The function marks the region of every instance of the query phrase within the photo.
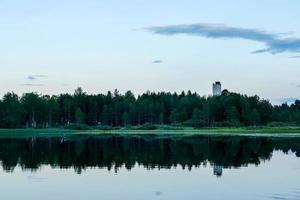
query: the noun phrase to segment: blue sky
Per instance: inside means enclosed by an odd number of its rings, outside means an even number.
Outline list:
[[[89,93],[105,92],[117,88],[122,92],[130,89],[136,94],[149,90],[178,92],[189,89],[203,95],[211,94],[211,85],[213,81],[220,80],[226,89],[251,95],[257,94],[264,98],[270,99],[275,103],[280,99],[300,98],[300,33],[299,18],[300,2],[296,0],[263,0],[257,1],[235,0],[213,0],[209,1],[189,0],[182,1],[160,0],[145,1],[131,0],[124,1],[110,0],[63,0],[43,0],[0,0],[0,36],[1,40],[0,51],[0,95],[10,90],[20,94],[31,91],[46,94],[56,94],[64,92],[73,92],[78,85]]]

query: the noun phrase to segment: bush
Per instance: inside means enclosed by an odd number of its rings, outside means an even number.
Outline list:
[[[284,127],[291,126],[295,126],[297,125],[293,123],[283,122],[271,122],[266,125],[269,127]]]
[[[227,121],[223,122],[215,122],[211,125],[214,127],[239,127],[242,125],[238,122],[232,122]]]
[[[126,124],[123,128],[123,129],[127,129],[128,130],[132,129],[133,126],[129,124]]]
[[[136,127],[136,130],[155,130],[158,128],[156,126],[149,123],[146,123],[140,126]]]
[[[174,127],[182,127],[184,125],[181,123],[172,123],[171,126]]]
[[[114,130],[119,128],[107,125],[102,125],[100,126],[96,126],[95,129],[100,130]]]
[[[189,127],[197,128],[201,128],[207,126],[207,122],[206,122],[203,120],[190,120],[183,122],[183,125]]]
[[[67,125],[66,124],[65,129],[76,130],[91,130],[92,128],[90,126],[83,124],[72,123],[72,124]]]
[[[157,129],[164,130],[181,130],[185,129],[181,126],[166,125],[157,125],[157,127],[156,125]]]

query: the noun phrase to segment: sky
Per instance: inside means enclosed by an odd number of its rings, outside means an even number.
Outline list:
[[[258,95],[275,103],[293,100],[300,97],[300,27],[299,20],[300,0],[212,0],[208,1],[192,0],[153,0],[149,1],[133,0],[63,0],[0,0],[0,96],[11,90],[18,94],[32,91],[45,94],[73,93],[76,87],[80,86],[88,93],[105,93],[109,90],[117,89],[122,93],[130,90],[136,94],[151,91],[161,91],[178,92],[190,90],[201,95],[211,95],[213,81],[221,81],[223,88],[235,92],[251,95]]]

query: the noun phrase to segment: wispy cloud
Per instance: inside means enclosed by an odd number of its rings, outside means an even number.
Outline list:
[[[32,81],[38,79],[36,77],[32,76],[28,76],[27,79]]]
[[[22,84],[22,86],[35,86],[39,87],[40,86],[45,86],[42,84],[31,84],[25,83],[27,84]]]
[[[152,63],[157,64],[163,63],[163,61],[161,60],[155,60],[153,61],[152,62]]]
[[[300,38],[294,38],[288,37],[282,38],[280,32],[279,34],[271,33],[258,29],[241,28],[228,26],[221,24],[217,24],[200,23],[196,24],[183,24],[179,25],[159,26],[154,26],[145,28],[145,30],[149,31],[155,34],[165,35],[170,36],[174,35],[183,34],[194,36],[198,36],[215,39],[242,39],[254,41],[263,43],[266,47],[265,48],[253,51],[252,53],[261,53],[268,52],[272,54],[287,52],[300,52]]]
[[[289,58],[300,58],[300,56],[292,56]]]
[[[49,76],[47,75],[35,75],[35,77],[43,78],[47,78]]]
[[[31,75],[26,78],[31,81],[38,80],[40,78],[46,78],[49,76],[45,75]]]
[[[300,84],[296,86],[298,87],[299,88],[300,88]]]

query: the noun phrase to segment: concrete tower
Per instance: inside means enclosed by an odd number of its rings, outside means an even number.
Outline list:
[[[214,83],[213,84],[213,96],[216,96],[221,95],[222,91],[221,82],[217,81]]]

